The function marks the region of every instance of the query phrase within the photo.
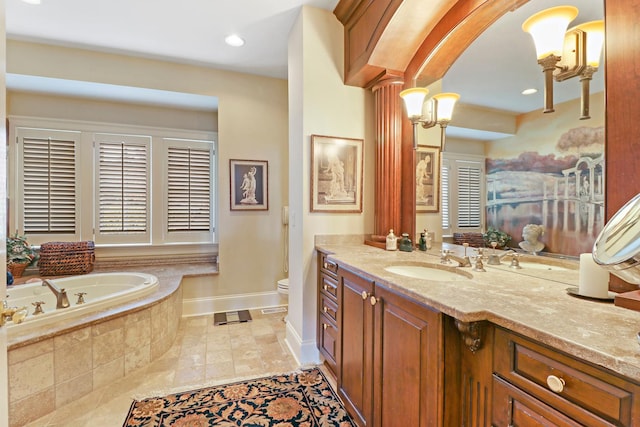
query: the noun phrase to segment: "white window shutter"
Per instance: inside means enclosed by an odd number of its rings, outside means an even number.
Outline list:
[[[168,158],[167,192],[168,212],[167,231],[171,233],[176,232],[211,231],[212,151],[210,147],[204,147],[200,148],[188,146],[180,146],[170,145],[167,152]]]
[[[441,171],[441,175],[440,179],[441,185],[441,212],[442,228],[444,233],[449,232],[451,222],[450,221],[450,211],[449,194],[450,190],[449,175],[449,165],[448,161],[443,160]]]
[[[99,167],[99,227],[101,233],[116,232],[145,232],[147,228],[147,196],[148,192],[147,173],[147,147],[123,143],[99,143],[100,154]]]
[[[150,137],[129,135],[95,134],[97,175],[96,182],[96,242],[103,243],[148,243],[150,239],[149,201],[150,195]]]
[[[22,148],[20,169],[22,174],[23,206],[23,229],[25,234],[76,234],[76,140],[72,138],[64,138],[66,132],[47,131],[48,137],[44,138],[33,135],[19,138]]]
[[[457,169],[458,177],[458,227],[463,228],[479,228],[481,224],[481,170],[479,165],[467,164],[460,164]]]

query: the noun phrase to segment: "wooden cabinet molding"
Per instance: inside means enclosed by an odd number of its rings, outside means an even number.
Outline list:
[[[473,354],[481,348],[483,344],[484,322],[463,322],[456,319],[455,322],[456,327],[461,334],[464,344]]]

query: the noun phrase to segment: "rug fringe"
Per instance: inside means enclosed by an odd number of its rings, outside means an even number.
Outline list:
[[[269,373],[256,374],[238,377],[216,380],[212,380],[207,382],[181,386],[164,389],[158,389],[132,395],[131,398],[135,401],[141,401],[147,399],[164,397],[168,395],[196,390],[204,388],[217,386],[225,384],[230,384],[238,382],[268,377],[294,373],[300,373],[305,370],[316,368],[320,368],[318,364],[304,364],[292,371],[277,371]]]

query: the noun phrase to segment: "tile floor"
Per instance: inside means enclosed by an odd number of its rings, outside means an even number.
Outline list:
[[[214,326],[213,315],[186,318],[182,319],[176,340],[167,353],[149,365],[113,383],[95,391],[29,424],[28,427],[78,427],[82,426],[101,427],[122,426],[133,398],[140,398],[228,382],[238,378],[256,377],[295,370],[299,367],[284,342],[285,332],[284,313],[264,314],[259,310],[251,310],[253,320],[249,322],[219,326]]]

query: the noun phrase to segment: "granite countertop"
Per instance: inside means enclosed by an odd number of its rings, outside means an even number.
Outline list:
[[[544,259],[525,255],[522,259],[523,270],[509,269],[507,260],[502,261],[502,266],[485,265],[486,272],[477,272],[468,267],[443,267],[448,270],[459,269],[471,278],[453,281],[439,281],[413,278],[388,272],[385,268],[394,265],[432,265],[440,269],[440,245],[425,252],[387,251],[367,245],[352,239],[340,242],[316,240],[316,248],[330,253],[329,258],[378,283],[464,322],[488,321],[633,379],[640,380],[640,347],[636,336],[640,328],[640,313],[616,306],[612,303],[577,298],[568,294],[567,289],[578,286],[579,263],[575,260]],[[545,262],[562,268],[543,269],[525,267],[531,261]],[[464,249],[460,246],[449,245],[458,255]]]
[[[149,295],[111,307],[105,310],[71,319],[53,322],[33,330],[29,329],[19,334],[13,334],[9,329],[7,345],[10,350],[46,339],[59,334],[69,332],[73,330],[102,322],[121,316],[123,312],[132,313],[160,303],[175,293],[178,289],[183,277],[188,277],[217,274],[217,266],[214,261],[199,261],[168,264],[164,262],[147,262],[128,265],[121,263],[107,264],[98,262],[90,274],[110,272],[138,272],[151,274],[157,277],[159,282],[157,290]],[[31,279],[40,279],[38,275],[27,275],[17,282],[16,287]]]

